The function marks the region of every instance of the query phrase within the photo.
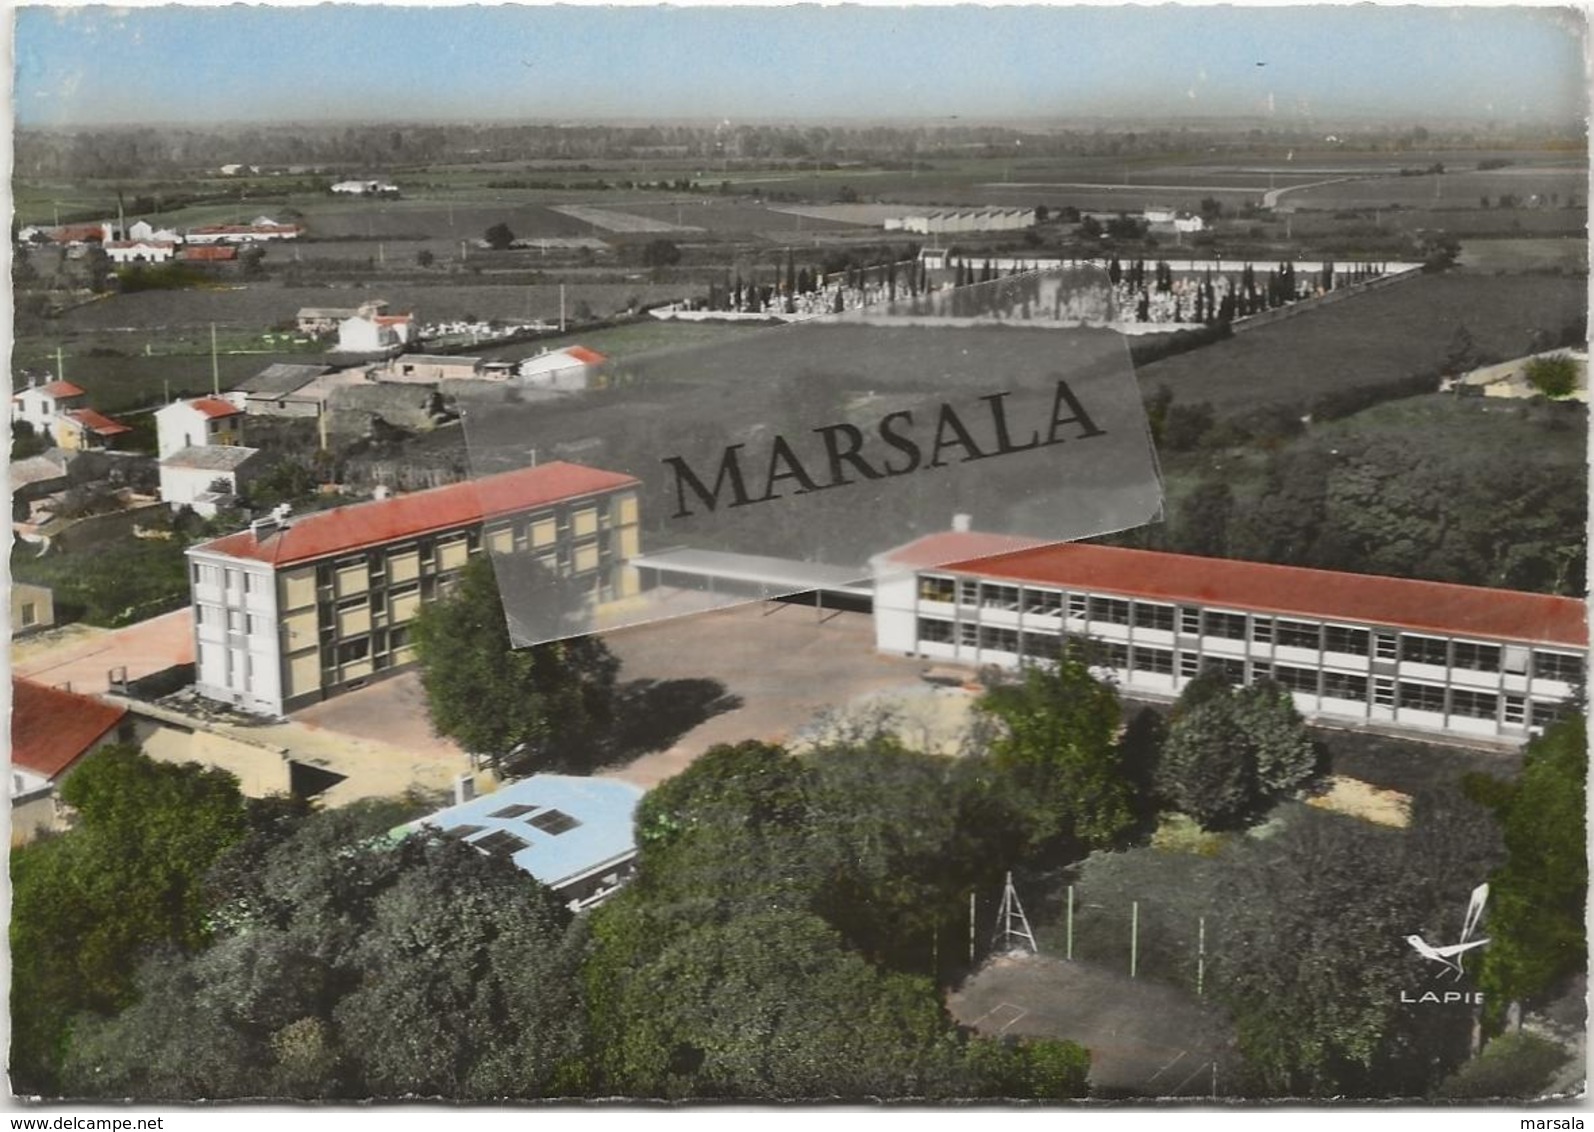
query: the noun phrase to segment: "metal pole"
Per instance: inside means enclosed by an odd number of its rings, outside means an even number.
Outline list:
[[[1197,989],[1198,997],[1204,997],[1204,981],[1205,931],[1204,916],[1198,918],[1198,956]]]
[[[1132,906],[1131,950],[1130,976],[1135,979],[1137,972],[1138,948],[1138,901],[1133,901]]]
[[[975,960],[976,936],[975,931],[976,897],[975,891],[971,891],[969,899],[969,959],[971,966]]]
[[[1066,958],[1072,961],[1073,941],[1074,906],[1074,885],[1068,885],[1067,896],[1066,942]]]

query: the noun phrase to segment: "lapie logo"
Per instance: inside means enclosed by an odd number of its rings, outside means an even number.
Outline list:
[[[1472,939],[1472,934],[1476,929],[1488,896],[1489,887],[1486,882],[1474,889],[1470,899],[1460,939],[1456,944],[1435,947],[1417,934],[1405,936],[1406,942],[1425,958],[1442,965],[1453,979],[1459,980],[1464,972],[1462,960],[1466,952],[1482,946],[1490,942],[1488,938]]]
[[[1488,896],[1489,886],[1486,882],[1476,887],[1471,894],[1460,937],[1456,943],[1436,946],[1417,934],[1407,935],[1404,940],[1424,958],[1439,965],[1452,980],[1459,980],[1465,972],[1463,959],[1467,953],[1490,942],[1488,937],[1474,939]],[[1446,991],[1441,995],[1431,990],[1413,998],[1405,991],[1401,991],[1401,1002],[1425,1002],[1481,1004],[1484,998],[1481,992]]]

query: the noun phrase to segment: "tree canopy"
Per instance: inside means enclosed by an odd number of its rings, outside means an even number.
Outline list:
[[[1163,747],[1157,774],[1158,789],[1166,801],[1208,829],[1232,828],[1246,824],[1279,800],[1310,782],[1319,772],[1320,752],[1288,692],[1273,681],[1262,680],[1240,689],[1232,688],[1219,670],[1208,670],[1190,682],[1178,702]]]
[[[461,571],[455,595],[424,605],[414,624],[414,639],[433,729],[494,764],[511,769],[594,766],[614,696],[619,663],[598,638],[580,637],[517,649],[513,647],[491,561],[479,554]]]
[[[68,1038],[70,1018],[80,1012],[110,1013],[127,1005],[133,998],[133,972],[142,953],[161,944],[191,951],[208,937],[203,884],[206,869],[225,849],[245,836],[246,808],[232,775],[198,766],[154,762],[133,746],[119,745],[97,752],[71,773],[60,788],[61,798],[77,810],[78,822],[71,830],[14,850],[11,857],[12,1079],[21,1090],[53,1091]]]
[[[1027,801],[1027,814],[1032,838],[1037,843],[1062,836],[1089,848],[1106,847],[1124,834],[1133,823],[1133,790],[1116,739],[1121,717],[1117,693],[1090,675],[1084,655],[1071,649],[1054,664],[1028,666],[1017,682],[996,684],[980,699],[977,710],[995,725],[987,747],[989,761]]]
[[[500,222],[488,227],[484,234],[484,239],[490,248],[497,250],[504,250],[509,248],[516,239],[515,235],[506,223]]]
[[[1469,783],[1473,793],[1490,801],[1501,827],[1508,858],[1491,877],[1490,903],[1486,921],[1491,944],[1485,948],[1480,983],[1498,1011],[1509,1001],[1533,1000],[1565,975],[1584,969],[1588,955],[1585,923],[1588,877],[1586,850],[1586,791],[1588,756],[1585,719],[1579,714],[1562,721],[1528,745],[1521,776],[1513,783]]]
[[[454,1099],[531,1098],[582,1093],[581,933],[558,898],[511,864],[436,834],[418,834],[396,843],[385,834],[396,814],[386,805],[360,806],[271,823],[223,858],[212,877],[214,943],[201,953],[159,953],[139,968],[137,1002],[115,1018],[85,1021],[76,1033],[64,1076],[68,1093],[153,1098],[237,1097],[340,1098],[439,1096]]]
[[[932,974],[952,963],[970,886],[991,884],[1014,846],[1001,844],[1017,822],[977,761],[956,763],[911,752],[880,736],[860,742],[834,743],[801,758],[760,742],[715,748],[645,798],[638,816],[641,850],[637,880],[593,915],[593,953],[585,971],[599,1078],[606,1090],[627,1095],[758,1098],[1081,1095],[1089,1058],[1072,1043],[990,1043],[961,1036],[945,1016]]]
[[[1282,830],[1247,851],[1224,876],[1211,969],[1219,995],[1231,1011],[1248,1073],[1245,1090],[1263,1096],[1421,1096],[1467,1055],[1470,1030],[1466,1011],[1419,1011],[1401,1002],[1401,993],[1429,989],[1430,965],[1404,942],[1408,935],[1447,939],[1458,930],[1469,892],[1495,849],[1487,812],[1451,794],[1417,799],[1408,831],[1380,829],[1354,818],[1297,807]]]

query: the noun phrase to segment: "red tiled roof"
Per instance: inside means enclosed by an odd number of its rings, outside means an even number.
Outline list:
[[[104,239],[104,227],[99,224],[82,224],[80,225],[64,225],[49,231],[50,238],[58,242],[76,242],[99,241]]]
[[[1588,647],[1587,606],[1577,599],[1453,584],[1064,542],[947,565],[949,572],[1023,582],[1033,582],[1098,592],[1333,621],[1380,624],[1417,631],[1582,648]]]
[[[213,397],[205,397],[186,402],[189,406],[208,418],[215,419],[239,414],[243,411],[230,403]]]
[[[11,762],[54,780],[118,724],[126,714],[126,709],[107,704],[93,698],[53,688],[24,679],[12,678]]]
[[[62,399],[85,395],[85,391],[70,382],[62,381],[53,381],[38,387],[38,391],[53,398]]]
[[[287,565],[355,551],[433,532],[460,528],[488,519],[562,501],[638,484],[634,477],[566,462],[552,463],[383,500],[351,505],[290,520],[287,527],[258,540],[252,532],[244,531],[208,542],[194,549],[281,565]]]
[[[579,345],[575,345],[565,349],[564,353],[568,356],[587,365],[598,365],[607,361],[606,356],[592,349]]]
[[[76,421],[87,430],[101,436],[110,436],[130,432],[131,428],[90,408],[69,411],[66,416]]]
[[[237,258],[237,248],[230,245],[206,245],[186,248],[181,252],[181,258],[188,260],[232,260]]]

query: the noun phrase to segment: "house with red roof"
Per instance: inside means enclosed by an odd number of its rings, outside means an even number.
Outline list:
[[[580,345],[575,345],[554,351],[546,351],[524,360],[519,364],[518,375],[521,385],[564,391],[579,391],[589,388],[597,374],[608,361],[607,357],[599,352]]]
[[[173,402],[156,412],[161,499],[174,509],[187,506],[206,517],[211,517],[238,496],[264,467],[258,450],[244,445],[245,410],[231,400],[213,396]]]
[[[93,698],[14,676],[11,685],[11,763],[12,845],[30,840],[42,830],[60,827],[63,816],[55,793],[59,784],[84,758],[103,747],[134,738],[127,710]]]
[[[62,449],[84,451],[114,447],[119,438],[133,432],[130,427],[91,408],[81,408],[67,411],[54,423],[55,444]]]
[[[43,382],[31,380],[29,386],[12,395],[12,420],[28,422],[38,435],[53,437],[55,424],[66,412],[87,407],[87,396],[84,390],[72,383],[62,380]]]
[[[156,412],[158,451],[159,458],[164,459],[185,447],[242,444],[245,411],[231,400],[220,397],[202,397],[193,399],[174,401]]]
[[[232,245],[206,245],[202,246],[184,247],[179,254],[179,258],[184,262],[211,263],[233,262],[237,260],[238,249]]]
[[[475,480],[296,517],[280,515],[188,550],[196,645],[196,692],[244,710],[276,717],[402,669],[415,661],[410,628],[422,603],[450,593],[459,572],[475,554],[487,553],[539,562],[599,606],[637,593],[636,571],[628,563],[639,554],[638,481],[630,476],[566,462],[553,462]]]
[[[929,535],[874,558],[874,618],[879,651],[969,665],[1008,668],[1056,659],[1068,638],[1084,642],[1096,670],[1134,698],[1171,699],[1201,670],[1216,666],[1238,685],[1268,678],[1289,690],[1301,714],[1325,723],[1519,743],[1577,704],[1585,678],[1588,647],[1587,603],[1574,598],[1077,543],[1049,543],[955,530]]]

